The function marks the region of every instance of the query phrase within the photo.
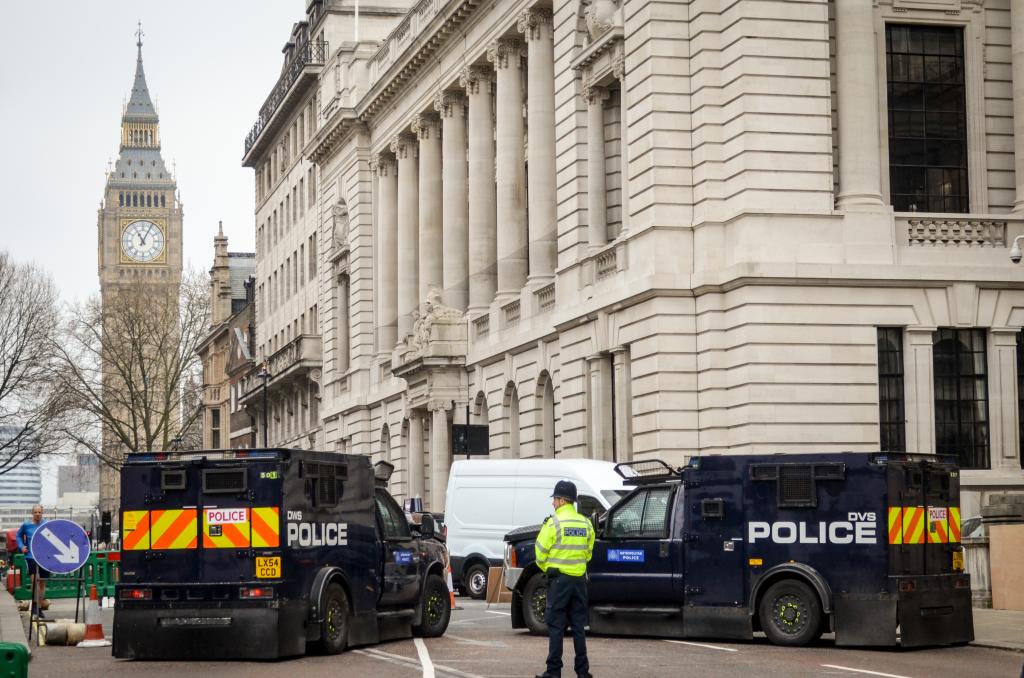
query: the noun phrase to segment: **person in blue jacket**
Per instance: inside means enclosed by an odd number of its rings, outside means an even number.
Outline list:
[[[32,537],[42,522],[44,509],[38,504],[32,507],[32,518],[21,525],[16,536],[17,543],[21,552],[25,555],[30,576],[35,579],[35,589],[37,593],[35,600],[38,618],[45,618],[42,609],[42,602],[45,598],[46,580],[49,576],[49,571],[39,567],[32,554],[30,548]]]

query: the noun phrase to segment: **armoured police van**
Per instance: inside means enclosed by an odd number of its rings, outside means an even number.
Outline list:
[[[747,639],[760,630],[775,644],[804,645],[831,631],[837,645],[924,645],[966,643],[973,639],[970,578],[963,570],[959,507],[959,470],[952,459],[930,455],[839,453],[833,454],[703,456],[693,458],[683,469],[674,469],[658,460],[619,464],[617,469],[634,489],[601,518],[589,571],[590,629],[595,632],[657,636]],[[543,632],[544,580],[533,560],[537,526],[515,531],[506,536],[507,583],[513,590],[512,626]]]
[[[120,658],[271,658],[303,654],[312,642],[328,653],[392,638],[443,635],[450,617],[449,592],[444,577],[449,562],[443,543],[434,538],[433,519],[426,514],[416,533],[385,486],[392,468],[388,463],[372,467],[367,456],[275,449],[130,454],[121,471],[122,560],[114,613],[113,655]]]

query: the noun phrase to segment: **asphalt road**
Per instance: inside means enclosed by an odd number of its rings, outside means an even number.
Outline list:
[[[437,639],[397,641],[349,651],[339,656],[312,656],[272,662],[184,662],[124,661],[111,659],[109,648],[42,647],[34,649],[29,675],[35,677],[105,678],[109,676],[165,678],[169,675],[212,676],[219,678],[280,678],[288,674],[310,678],[349,676],[392,678],[431,677],[491,678],[532,676],[543,670],[547,641],[510,628],[508,606],[488,605],[461,598],[446,636]],[[837,648],[827,638],[811,648],[790,649],[771,646],[764,638],[745,643],[590,637],[588,643],[592,673],[599,678],[627,678],[705,676],[781,677],[808,676],[860,676],[919,677],[1020,678],[1024,654],[970,646],[921,650],[865,650]],[[57,601],[56,615],[74,611],[74,602]],[[572,642],[566,641],[566,678],[571,677]],[[104,626],[109,638],[113,610],[103,610]]]

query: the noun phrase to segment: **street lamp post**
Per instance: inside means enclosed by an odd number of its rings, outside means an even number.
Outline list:
[[[262,426],[263,432],[263,447],[268,448],[268,401],[267,397],[268,383],[270,376],[268,361],[261,362],[260,370],[256,376],[262,380],[263,406]]]

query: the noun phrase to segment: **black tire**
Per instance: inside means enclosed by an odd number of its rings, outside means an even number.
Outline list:
[[[787,579],[775,583],[765,593],[759,605],[759,617],[762,629],[773,644],[787,646],[805,646],[817,640],[822,632],[823,613],[818,597],[811,587],[802,581]]]
[[[488,569],[481,564],[475,563],[466,569],[463,578],[464,585],[467,595],[476,600],[481,600],[485,598],[487,589],[487,579]]]
[[[522,596],[522,610],[524,622],[531,633],[537,635],[547,635],[548,631],[545,619],[545,611],[547,603],[547,582],[543,574],[537,572],[524,586]]]
[[[325,654],[338,654],[346,649],[350,625],[350,608],[347,596],[343,588],[338,584],[330,584],[326,589],[323,600],[323,621],[321,625],[321,632],[320,647]]]
[[[444,634],[450,622],[451,614],[449,591],[445,580],[436,574],[429,574],[424,581],[422,596],[421,613],[419,624],[413,626],[413,633],[418,636],[428,638],[438,637]]]

